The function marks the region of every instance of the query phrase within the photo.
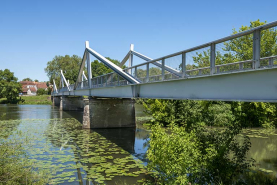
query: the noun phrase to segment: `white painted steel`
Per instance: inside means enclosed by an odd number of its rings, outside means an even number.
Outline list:
[[[253,56],[255,70],[256,69],[260,67],[260,33],[261,33],[259,29],[257,30],[255,30],[253,36]]]
[[[179,71],[168,66],[164,65],[166,71],[167,71],[176,75],[180,77],[182,76]],[[133,54],[142,59],[146,61],[151,61],[154,60],[142,54],[135,51],[132,51]],[[153,64],[161,68],[162,68],[162,64],[160,62],[156,61],[152,62],[152,64]],[[151,63],[149,62],[145,63],[142,63],[144,64]],[[136,66],[141,66],[142,64],[140,64]],[[127,68],[128,70],[130,69],[128,68]]]
[[[134,46],[132,43],[130,46],[129,62],[128,66],[129,68],[133,66],[133,56],[132,51],[134,50]],[[130,74],[132,74],[132,69],[129,69],[128,72]]]
[[[277,56],[273,56],[264,58],[260,58],[260,44],[261,30],[267,29],[272,27],[277,26],[277,21],[245,31],[195,47],[155,59],[154,60],[139,53],[133,50],[132,46],[127,54],[121,63],[125,63],[129,57],[129,68],[123,70],[90,48],[86,41],[86,50],[84,56],[91,54],[113,70],[115,74],[119,75],[130,83],[120,81],[107,83],[108,74],[93,79],[98,81],[96,85],[87,89],[82,85],[81,88],[76,88],[80,83],[81,77],[80,71],[75,86],[75,91],[71,92],[66,90],[63,83],[67,83],[65,79],[61,78],[62,87],[57,94],[70,95],[84,93],[81,95],[93,95],[103,97],[132,97],[155,98],[178,99],[194,99],[217,100],[260,101],[276,102],[277,86],[276,82],[277,72],[277,66],[274,62]],[[250,60],[219,65],[215,65],[216,45],[217,44],[250,34],[253,34],[253,59]],[[210,66],[208,67],[186,70],[186,53],[207,47],[210,46]],[[150,63],[162,68],[162,81],[149,83],[149,67]],[[165,65],[165,59],[176,56],[182,54],[182,71],[175,70]],[[147,65],[146,76],[142,81],[147,83],[141,83],[132,76],[130,70],[135,69],[135,77],[137,77],[137,68],[144,65]],[[132,67],[132,59],[130,58],[133,54],[147,61],[146,62]],[[220,67],[231,65],[238,65],[228,71],[221,70]],[[268,59],[268,65],[260,67],[260,61]],[[245,68],[243,63],[251,63],[252,68]],[[126,90],[131,86],[132,93]],[[211,70],[209,74],[204,71],[207,69]],[[171,78],[164,81],[165,76]],[[165,75],[165,70],[171,72]],[[119,90],[126,89],[125,93]],[[129,70],[130,74],[124,72]],[[105,84],[103,81],[104,77],[106,80]],[[121,96],[116,93],[122,93]],[[91,83],[90,77],[88,82]],[[96,92],[101,92],[101,94],[95,93]],[[175,77],[179,77],[176,81]],[[112,92],[116,92],[114,96]],[[110,85],[115,86],[111,88]],[[82,61],[81,70],[83,64]]]
[[[81,82],[82,75],[86,60],[86,53],[87,53],[85,49],[82,60],[82,62],[80,66],[80,67],[77,79],[75,83],[74,89],[76,89],[78,85],[79,82]]]
[[[87,48],[87,51],[102,62],[108,67],[111,69],[123,78],[125,79],[129,82],[133,84],[138,84],[141,83],[129,74],[125,72],[118,66],[113,63],[105,58],[105,57],[102,56],[98,53],[90,48]]]
[[[62,83],[62,87],[64,87],[64,82],[67,88],[69,92],[70,91],[68,81],[67,83],[66,77],[65,79],[62,69],[61,72],[61,77]]]
[[[179,99],[202,100],[211,100],[234,101],[250,101],[273,102],[277,102],[277,68],[271,68],[267,69],[261,69],[244,72],[239,72],[227,74],[215,74],[212,76],[208,76],[175,80],[142,84],[111,87],[103,88],[97,88],[82,90],[76,90],[72,92],[63,92],[55,93],[55,96],[65,95],[84,96],[82,95],[101,97],[130,98],[134,98],[138,97],[142,98],[159,99]],[[135,95],[133,91],[134,87],[137,90]]]
[[[56,80],[53,80],[54,90],[54,92],[58,93],[57,87],[55,81]]]

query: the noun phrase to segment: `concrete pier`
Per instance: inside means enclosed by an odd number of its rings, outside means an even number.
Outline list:
[[[89,129],[94,128],[115,128],[136,127],[135,118],[135,107],[134,105],[135,101],[131,99],[126,99],[104,98],[95,98],[89,97],[87,100],[80,96],[79,97],[73,96],[57,96],[53,98],[53,104],[59,107],[61,111],[74,111],[83,110],[83,128]]]
[[[84,97],[78,96],[61,96],[60,99],[61,103],[60,101],[60,110],[72,111],[83,110],[84,105],[83,98]]]
[[[97,98],[90,98],[86,104],[84,108],[84,112],[83,127],[86,128],[99,128],[117,128],[130,127],[134,127],[136,126],[135,121],[135,111],[134,100],[130,99],[119,99]],[[87,124],[90,123],[90,125]]]
[[[60,96],[52,96],[51,99],[52,97],[52,101],[53,105],[59,107],[60,105]]]

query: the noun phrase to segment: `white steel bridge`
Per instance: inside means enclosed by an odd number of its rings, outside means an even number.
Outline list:
[[[195,47],[165,56],[155,59],[150,58],[134,50],[133,44],[130,49],[122,61],[119,66],[116,65],[89,47],[89,42],[86,40],[86,46],[78,76],[75,83],[70,85],[61,71],[60,89],[58,89],[54,80],[54,90],[51,96],[85,96],[115,98],[137,98],[178,99],[205,100],[240,101],[252,101],[277,102],[277,49],[272,48],[265,51],[263,46],[268,44],[264,35],[268,32],[273,32],[277,30],[277,21],[275,21],[252,29],[229,36]],[[107,74],[92,78],[91,65],[91,57],[95,58],[114,71],[111,73]],[[137,65],[133,65],[133,61],[137,57],[144,60],[145,62]],[[127,61],[129,64],[127,68],[122,68]],[[87,71],[87,78],[84,72],[85,66]],[[276,38],[272,38],[276,43],[277,35]]]

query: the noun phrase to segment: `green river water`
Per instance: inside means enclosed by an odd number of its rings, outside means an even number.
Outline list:
[[[31,141],[28,145],[28,152],[37,169],[47,171],[51,176],[50,184],[135,184],[148,177],[145,166],[147,163],[146,154],[149,138],[149,132],[139,126],[135,128],[83,130],[80,121],[82,118],[82,112],[69,111],[71,112],[61,111],[57,108],[50,105],[0,105],[0,120],[6,124],[14,125],[13,130],[27,134]],[[262,134],[260,129],[246,129],[243,134],[248,135],[251,139],[251,148],[248,155],[256,160],[256,170],[277,178],[277,132],[268,135]],[[142,106],[136,105],[136,117],[145,117]]]

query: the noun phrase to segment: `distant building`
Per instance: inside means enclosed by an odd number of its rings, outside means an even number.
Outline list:
[[[37,90],[40,88],[46,89],[44,90],[47,91],[47,87],[46,82],[39,82],[23,81],[19,82],[21,83],[22,87],[22,94],[25,95],[35,95],[37,94]]]

